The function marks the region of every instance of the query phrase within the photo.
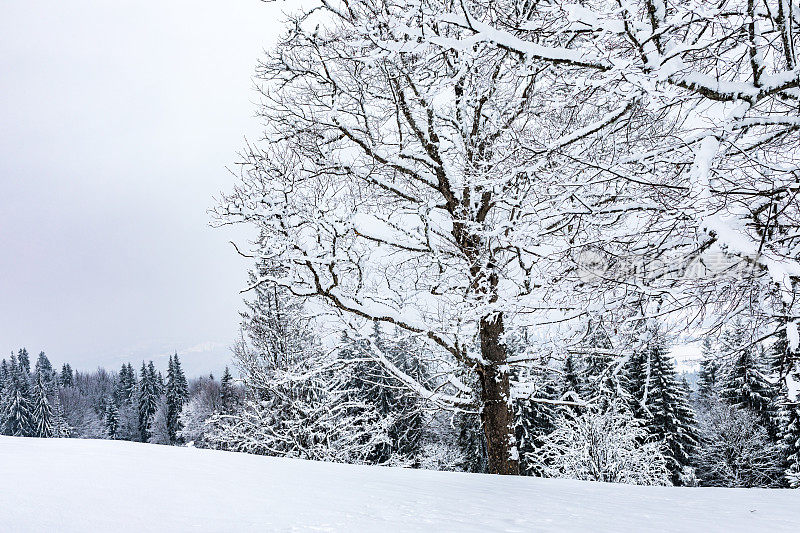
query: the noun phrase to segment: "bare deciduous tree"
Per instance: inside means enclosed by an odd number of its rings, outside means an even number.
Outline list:
[[[632,182],[609,185],[608,178],[584,172],[613,160],[616,146],[609,136],[637,106],[636,102],[619,102],[610,86],[573,79],[573,65],[533,61],[490,43],[478,43],[467,53],[433,44],[463,37],[464,29],[430,22],[429,16],[447,12],[452,2],[381,1],[323,2],[296,15],[289,31],[259,67],[263,100],[260,111],[268,126],[264,143],[248,149],[239,186],[223,198],[218,213],[221,223],[252,222],[260,229],[259,255],[286,267],[285,272],[255,280],[254,285],[271,281],[321,303],[356,332],[368,321],[388,322],[437,346],[446,378],[441,388],[430,391],[393,366],[373,345],[373,355],[397,378],[431,402],[480,411],[492,473],[518,474],[518,454],[514,441],[509,375],[509,357],[504,338],[518,329],[534,327],[533,315],[559,320],[587,313],[556,282],[574,276],[563,259],[583,249],[625,215],[611,204],[635,198]],[[646,125],[627,122],[628,132]],[[465,384],[476,381],[476,392]]]

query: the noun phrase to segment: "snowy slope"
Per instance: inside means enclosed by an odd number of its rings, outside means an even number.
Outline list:
[[[112,441],[0,438],[0,531],[302,531],[597,531],[632,532],[655,531],[771,531],[800,531],[800,491],[637,487],[557,480],[545,480],[327,464],[204,450]]]

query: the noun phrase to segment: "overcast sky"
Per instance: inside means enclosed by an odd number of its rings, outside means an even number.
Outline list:
[[[167,353],[178,350],[191,374],[218,370],[229,360],[229,347],[236,335],[238,315],[248,262],[238,257],[228,243],[231,232],[208,227],[212,197],[233,183],[225,168],[233,163],[245,136],[258,137],[251,77],[258,57],[278,33],[281,8],[255,0],[70,0],[3,0],[0,21],[0,325],[0,357],[24,345],[34,353],[44,350],[57,365],[65,361],[82,370],[153,358],[163,367]]]

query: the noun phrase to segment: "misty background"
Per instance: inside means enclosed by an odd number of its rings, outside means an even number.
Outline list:
[[[168,354],[179,352],[188,375],[218,373],[230,360],[230,347],[237,335],[238,312],[250,262],[236,255],[228,240],[245,240],[249,235],[208,227],[213,198],[233,182],[225,166],[232,166],[245,136],[257,139],[260,125],[254,116],[256,95],[251,78],[257,58],[274,41],[285,4],[275,5],[254,0],[141,2],[5,0],[0,19],[0,213],[0,349],[3,357],[25,345],[34,355],[43,349],[56,366],[66,361],[79,371],[150,359],[165,368]]]

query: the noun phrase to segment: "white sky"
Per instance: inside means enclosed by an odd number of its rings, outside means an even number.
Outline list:
[[[0,12],[0,131],[0,357],[24,345],[34,354],[43,349],[55,364],[67,361],[77,368],[114,367],[128,358],[136,364],[178,350],[191,374],[219,371],[229,358],[228,347],[236,336],[239,309],[248,263],[236,255],[229,243],[232,233],[207,227],[214,196],[233,182],[225,167],[234,163],[244,136],[258,137],[251,77],[257,59],[280,30],[280,11],[292,2],[275,5],[253,0],[113,0],[4,0]]]

